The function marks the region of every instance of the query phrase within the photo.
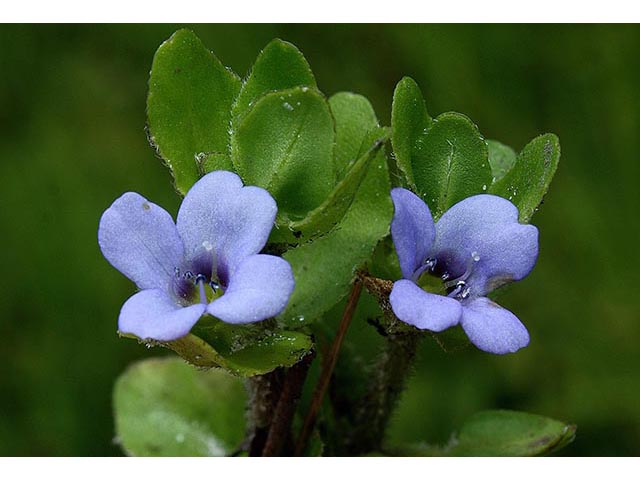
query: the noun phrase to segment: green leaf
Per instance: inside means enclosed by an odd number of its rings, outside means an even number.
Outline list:
[[[241,117],[249,111],[254,101],[264,94],[279,90],[284,90],[299,86],[316,87],[315,79],[308,63],[300,51],[291,43],[278,39],[274,39],[261,51],[256,60],[249,75],[243,85],[233,107],[233,124],[237,124]]]
[[[395,89],[392,111],[392,141],[394,153],[399,170],[404,173],[407,183],[427,202],[435,219],[439,218],[449,207],[467,197],[487,190],[492,178],[488,157],[488,147],[477,128],[470,119],[463,115],[454,112],[444,113],[433,119],[429,116],[421,93],[416,83],[406,76]]]
[[[371,105],[365,97],[353,93],[341,92],[330,98],[329,102],[336,125],[335,164],[340,173],[337,178],[341,179],[330,194],[319,207],[310,212],[304,219],[292,222],[285,228],[274,230],[271,241],[276,242],[286,242],[290,244],[302,243],[313,238],[327,233],[343,218],[352,203],[372,161],[388,139],[389,133],[378,126],[378,121]]]
[[[334,124],[327,102],[317,90],[307,87],[297,87],[292,89],[266,94],[258,100],[234,130],[231,141],[233,162],[246,184],[259,186],[268,190],[277,201],[279,212],[279,223],[286,225],[288,221],[304,218],[308,212],[319,206],[333,190],[335,179],[333,164]]]
[[[190,333],[174,341],[166,342],[143,341],[148,346],[161,346],[171,349],[191,365],[204,369],[221,368],[236,376],[247,377],[268,373],[279,367],[289,367],[301,360],[313,347],[313,342],[310,336],[300,331],[290,331],[281,329],[271,320],[243,325],[228,324],[209,316],[204,316],[192,329]],[[121,336],[142,341],[133,335],[125,334]]]
[[[390,187],[386,155],[381,150],[372,163],[352,205],[339,225],[327,235],[288,251],[283,256],[292,266],[297,283],[286,310],[279,316],[283,321],[290,324],[316,320],[345,296],[349,290],[357,268],[369,259],[378,241],[388,233],[393,210],[389,194]]]
[[[204,175],[213,171],[222,170],[233,171],[233,167],[229,155],[225,153],[210,153],[208,154],[204,154],[196,155],[196,161],[200,171],[200,175]]]
[[[448,454],[454,456],[527,456],[544,455],[563,447],[574,440],[576,427],[545,417],[528,413],[504,410],[491,410],[478,413],[473,416],[464,424]]]
[[[205,369],[220,367],[224,368],[226,362],[223,356],[216,351],[213,347],[201,338],[191,333],[185,336],[173,341],[159,344],[172,350],[180,356],[190,364],[197,367]]]
[[[354,200],[360,186],[367,173],[370,164],[382,148],[388,137],[385,135],[377,140],[351,167],[344,178],[339,182],[326,200],[317,208],[310,212],[304,220],[290,223],[288,229],[300,242],[312,239],[328,232],[335,227],[344,216]]]
[[[413,171],[413,164],[416,160],[416,156],[420,154],[418,141],[425,136],[433,121],[428,112],[420,89],[414,80],[409,77],[404,77],[397,85],[394,92],[391,119],[393,152],[399,169],[404,175],[406,184],[411,187],[415,186]]]
[[[118,440],[127,454],[138,456],[223,456],[231,454],[239,447],[245,432],[245,412],[246,394],[241,381],[219,370],[199,371],[176,358],[146,360],[133,364],[116,381],[114,392],[115,427]]]
[[[497,141],[493,140],[487,140],[488,152],[488,156],[494,183],[504,177],[508,171],[512,168],[516,161],[516,153],[512,148]]]
[[[451,206],[469,196],[485,192],[491,183],[492,176],[488,160],[488,150],[485,142],[474,124],[464,115],[452,112],[440,115],[435,119],[427,134],[419,140],[413,165],[414,176],[417,190],[428,204],[434,217],[438,218]]]
[[[369,148],[364,141],[367,134],[373,129],[379,126],[377,117],[372,106],[366,97],[349,92],[341,92],[330,97],[329,104],[336,124],[335,161],[337,178],[341,179],[363,153],[363,148]]]
[[[545,134],[535,138],[525,146],[518,156],[514,166],[503,178],[492,185],[490,192],[508,199],[514,203],[519,209],[519,220],[525,224],[529,221],[543,200],[558,166],[560,155],[560,146],[558,138],[553,134]]]
[[[370,261],[368,262],[366,270],[371,276],[387,280],[396,280],[402,277],[396,250],[391,237],[387,236],[378,244],[374,252]]]
[[[192,334],[203,341],[217,354],[217,358],[210,353],[205,357],[206,352],[199,352],[200,357],[196,360],[202,363],[206,359],[210,359],[229,372],[235,375],[246,377],[267,373],[281,366],[289,367],[296,363],[312,349],[313,343],[310,337],[303,332],[282,330],[276,328],[270,329],[262,324],[233,325],[216,320],[211,317],[204,317],[192,330]]]
[[[240,89],[241,81],[233,72],[228,69],[206,48],[195,34],[188,30],[179,30],[160,46],[155,54],[150,75],[147,107],[149,138],[159,154],[172,171],[177,189],[184,195],[200,175],[195,156],[214,153],[226,155],[228,150],[230,115],[231,107]]]

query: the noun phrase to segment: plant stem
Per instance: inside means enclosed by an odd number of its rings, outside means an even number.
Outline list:
[[[406,385],[422,334],[419,330],[410,328],[395,317],[388,302],[388,297],[392,287],[392,282],[369,276],[361,272],[360,278],[370,292],[377,297],[384,314],[386,321],[384,325],[380,325],[378,329],[385,338],[383,349],[370,372],[371,380],[367,392],[355,407],[355,418],[351,432],[346,443],[347,452],[352,455],[358,455],[381,449],[386,429],[392,413]]]
[[[262,452],[262,456],[276,456],[290,454],[292,450],[291,445],[291,426],[299,399],[300,399],[307,374],[315,354],[312,352],[303,357],[300,361],[288,369],[285,376],[281,393],[273,415],[271,426]],[[287,444],[290,444],[287,450]]]
[[[418,344],[421,337],[417,332],[388,333],[383,349],[372,371],[373,376],[369,389],[357,407],[353,431],[347,446],[349,453],[356,455],[380,450],[383,442],[385,433],[391,414],[397,403],[408,379],[415,357]]]
[[[248,417],[247,448],[250,456],[261,456],[268,437],[270,427],[272,423],[274,412],[282,390],[283,376],[283,369],[279,368],[264,375],[259,375],[249,378],[246,383],[249,396]]]
[[[312,432],[324,397],[337,362],[339,352],[356,308],[362,289],[362,283],[357,277],[353,284],[352,289],[348,298],[339,327],[330,349],[323,362],[321,374],[314,391],[308,412],[295,448],[295,455],[300,456],[304,452],[308,439]]]

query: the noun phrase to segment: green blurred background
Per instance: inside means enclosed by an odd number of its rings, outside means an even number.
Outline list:
[[[410,75],[422,86],[431,114],[454,110],[470,115],[487,138],[496,138],[518,149],[540,132],[559,134],[563,156],[553,185],[533,223],[541,227],[541,255],[533,274],[501,297],[501,303],[516,312],[531,331],[531,345],[516,355],[498,358],[472,349],[445,355],[433,341],[425,341],[410,386],[393,421],[389,437],[399,441],[445,442],[466,417],[485,408],[515,408],[578,423],[577,441],[563,452],[570,455],[640,455],[640,377],[639,236],[640,27],[626,26],[196,25],[191,27],[223,62],[243,76],[262,47],[275,36],[291,41],[305,53],[325,94],[348,90],[367,95],[384,123],[388,125],[393,88],[402,75]],[[179,201],[172,189],[170,176],[147,145],[144,132],[146,84],[154,50],[181,25],[71,26],[5,26],[0,26],[0,245],[2,249],[0,285],[0,455],[119,455],[114,439],[110,392],[115,378],[131,360],[162,354],[116,336],[116,318],[121,305],[135,288],[102,258],[95,238],[101,212],[123,191],[136,190],[175,214]]]

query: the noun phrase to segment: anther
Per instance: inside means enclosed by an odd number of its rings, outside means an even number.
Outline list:
[[[427,258],[424,263],[424,267],[430,271],[432,271],[434,270],[437,263],[437,259],[433,258]]]
[[[437,263],[437,259],[429,257],[423,263],[413,274],[413,279],[416,280],[426,271],[432,274],[435,269]]]

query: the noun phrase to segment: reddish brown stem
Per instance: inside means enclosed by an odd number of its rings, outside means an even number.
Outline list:
[[[291,431],[291,426],[299,399],[301,395],[308,371],[315,354],[311,351],[296,364],[289,368],[286,372],[281,394],[275,409],[270,429],[262,452],[262,456],[271,456],[290,455],[292,450]]]
[[[308,439],[312,432],[323,400],[338,359],[339,352],[352,319],[362,290],[362,284],[360,280],[356,279],[353,285],[337,332],[330,349],[323,363],[321,374],[314,391],[308,412],[295,448],[295,455],[299,456],[304,452]]]

